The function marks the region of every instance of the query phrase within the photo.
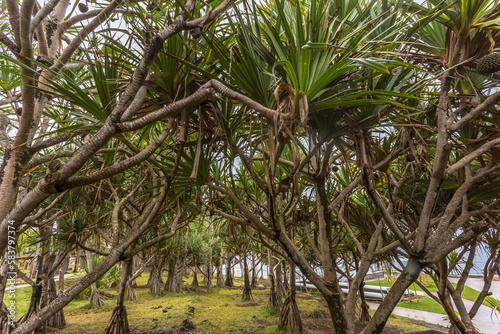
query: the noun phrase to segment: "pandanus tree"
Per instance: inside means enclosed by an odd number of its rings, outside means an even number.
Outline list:
[[[380,17],[368,8],[352,3],[344,8],[334,1],[293,3],[277,1],[262,9],[254,9],[260,16],[237,14],[237,22],[230,23],[239,34],[234,37],[233,57],[221,51],[225,48],[215,42],[213,47],[221,66],[231,66],[231,75],[226,80],[243,91],[250,98],[259,103],[250,106],[266,117],[245,116],[252,119],[250,134],[232,133],[230,125],[223,125],[226,132],[224,140],[241,161],[240,167],[255,186],[252,194],[240,193],[226,178],[227,186],[213,178],[209,187],[223,193],[234,203],[236,215],[229,217],[219,209],[219,214],[242,224],[248,224],[276,242],[320,291],[327,300],[336,331],[340,333],[353,331],[352,323],[346,319],[354,318],[357,290],[370,264],[377,245],[383,253],[387,250],[378,244],[378,237],[373,238],[368,253],[361,247],[365,257],[361,271],[345,306],[335,270],[335,261],[332,251],[332,230],[331,213],[349,193],[363,182],[361,176],[340,192],[336,199],[328,198],[331,162],[337,158],[351,159],[360,167],[367,150],[371,150],[372,141],[370,129],[395,108],[404,107],[414,89],[409,81],[417,71],[400,62],[372,57],[378,52],[386,54],[391,52],[390,44],[370,42],[376,37],[401,38],[412,33],[403,29],[405,23],[386,13],[389,6],[385,1],[379,9]],[[317,274],[295,245],[292,237],[280,221],[280,213],[289,212],[296,215],[297,203],[303,195],[298,191],[300,182],[308,185],[307,191],[314,193],[318,223],[318,255],[324,275]],[[369,161],[379,169],[399,155],[404,148],[390,142],[381,160],[371,156]],[[225,118],[230,120],[237,114],[248,113],[244,107]],[[379,221],[377,231],[378,236],[385,228],[385,221]],[[278,173],[278,164],[282,164],[287,168],[286,172]],[[291,160],[284,159],[284,152],[290,152]],[[338,148],[339,158],[332,154],[334,147]],[[396,93],[404,87],[408,95]]]
[[[106,1],[85,13],[73,11],[68,1],[50,1],[43,5],[35,1],[20,3],[6,0],[2,16],[8,24],[2,27],[1,37],[3,69],[12,74],[14,80],[8,85],[2,85],[2,108],[8,112],[1,115],[2,155],[0,226],[0,251],[3,255],[7,245],[7,232],[10,221],[16,229],[24,228],[26,218],[54,193],[99,181],[120,173],[148,158],[165,138],[166,132],[141,148],[131,145],[127,147],[128,157],[114,164],[113,160],[107,162],[97,174],[74,177],[97,152],[123,133],[135,131],[166,117],[180,113],[182,109],[199,103],[215,92],[203,89],[193,96],[175,97],[161,106],[152,103],[152,111],[146,115],[137,111],[144,106],[148,89],[145,83],[154,60],[168,39],[182,31],[201,29],[218,18],[233,2],[219,0],[211,9],[196,1],[188,1],[182,5],[171,3],[166,4],[164,10],[156,13],[156,22],[139,3],[128,3],[125,10],[123,1]],[[106,40],[121,52],[114,60],[122,64],[115,80],[105,81],[101,78],[84,87],[79,73],[95,74],[93,70],[100,70],[97,59],[88,56],[88,49]],[[137,34],[126,43],[127,37],[110,42],[111,35],[97,33],[100,27],[107,26],[111,19],[117,16],[124,20],[123,15],[141,19],[147,27],[145,35]],[[47,171],[29,183],[26,195],[21,198],[17,196],[21,185],[30,178],[27,173],[34,165]],[[48,318],[53,310],[38,317],[32,318],[16,329],[17,334],[29,331]],[[3,297],[7,275],[2,266],[0,290]],[[106,53],[106,49],[94,48],[92,53],[112,60]],[[75,136],[84,134],[82,143],[74,143]],[[116,124],[130,121],[129,127],[121,127]],[[55,159],[56,163],[49,168],[44,164]],[[115,85],[113,93],[108,90],[108,85]],[[69,29],[81,26],[80,30]]]
[[[498,179],[498,163],[495,155],[496,137],[491,134],[496,127],[497,104],[500,94],[491,92],[488,87],[478,86],[472,60],[483,55],[486,50],[491,50],[498,37],[495,27],[499,9],[497,1],[446,1],[441,4],[431,1],[425,7],[420,7],[421,13],[441,10],[440,18],[417,35],[423,47],[417,46],[415,60],[431,58],[437,54],[428,51],[438,49],[441,62],[432,69],[439,74],[439,84],[429,90],[430,95],[440,96],[438,100],[430,98],[421,105],[429,128],[426,136],[432,140],[425,151],[418,154],[414,164],[426,163],[433,167],[429,170],[424,169],[414,176],[426,185],[419,189],[421,199],[417,205],[412,205],[416,218],[408,232],[414,233],[408,241],[401,239],[406,234],[399,228],[394,230],[401,242],[401,246],[409,256],[409,261],[387,297],[374,315],[375,321],[365,331],[373,331],[377,323],[382,325],[400,293],[416,279],[424,266],[437,266],[443,274],[448,271],[447,254],[471,241],[490,227],[498,201],[491,191]],[[462,323],[450,312],[450,321],[463,333],[476,331],[471,325]],[[379,198],[375,197],[377,205],[384,214],[384,219],[390,224],[395,223],[394,216],[386,213]],[[449,190],[447,201],[441,202],[442,196]],[[442,291],[441,301],[446,303],[446,291]],[[480,191],[485,197],[478,197],[476,191]],[[475,164],[475,158],[481,162]]]
[[[180,96],[176,94],[160,105],[148,96],[147,80],[153,62],[169,38],[183,31],[199,30],[214,21],[231,5],[232,1],[219,1],[208,9],[200,2],[190,0],[182,4],[167,3],[162,10],[151,14],[138,3],[125,3],[121,1],[104,2],[84,13],[73,10],[69,2],[55,0],[42,5],[35,1],[23,2],[5,1],[6,8],[1,14],[8,24],[3,26],[0,35],[2,50],[2,71],[13,79],[9,84],[2,83],[2,116],[1,121],[2,145],[0,229],[0,254],[7,248],[7,232],[10,221],[15,229],[23,229],[29,222],[28,216],[37,208],[49,205],[53,194],[103,180],[139,164],[149,158],[158,148],[171,130],[177,132],[176,124],[172,123],[162,131],[153,133],[154,139],[140,144],[126,139],[124,135],[179,114],[182,110],[200,103],[216,92],[205,87],[193,95]],[[52,304],[17,328],[15,333],[25,333],[31,331],[70,301],[76,292],[94,281],[120,259],[120,255],[148,226],[150,219],[144,215],[143,224],[103,262],[101,266],[75,286],[71,293],[61,295],[58,303]],[[144,34],[132,32],[123,38],[113,39],[116,35],[106,33],[116,28],[98,30],[107,26],[112,18],[119,18],[125,21],[135,17],[145,25]],[[93,157],[108,153],[105,148],[116,150],[118,142],[123,142],[126,147],[121,159],[104,159],[99,170],[86,174]],[[0,295],[4,295],[6,280],[6,266],[2,266],[0,277]],[[168,191],[160,190],[160,196],[151,201],[150,212],[159,209],[162,196]],[[167,172],[158,184],[169,188],[171,175]],[[24,196],[17,196],[23,185],[27,185]],[[40,173],[28,174],[35,166]],[[128,126],[116,125],[128,122]],[[111,75],[103,78],[102,73]],[[100,47],[105,40],[106,47]]]

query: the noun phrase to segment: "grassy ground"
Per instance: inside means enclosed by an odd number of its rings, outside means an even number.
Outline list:
[[[197,330],[201,333],[261,333],[266,334],[281,333],[278,329],[278,316],[269,313],[266,306],[268,298],[269,290],[263,287],[253,290],[253,301],[245,302],[241,301],[241,280],[236,280],[237,287],[230,289],[217,289],[207,292],[206,288],[199,288],[195,290],[186,289],[185,293],[167,294],[153,299],[149,294],[146,285],[148,275],[144,274],[137,281],[139,286],[137,290],[139,301],[126,301],[129,322],[132,333],[154,333],[159,334],[176,333],[175,329],[180,328],[183,320],[189,318],[197,326]],[[60,334],[101,334],[106,326],[116,303],[116,298],[112,297],[106,300],[103,308],[91,308],[87,299],[78,299],[73,301],[64,308],[67,327],[59,331]],[[298,292],[297,301],[307,334],[332,333],[332,327],[325,303],[321,297]],[[388,333],[397,333],[424,330],[429,329],[413,323],[404,318],[391,316],[388,323]],[[27,310],[31,293],[31,287],[16,289],[17,318]],[[193,316],[187,314],[189,306],[195,306],[195,311]],[[109,294],[117,295],[115,289],[103,289]],[[192,278],[187,278],[184,287],[188,288]],[[168,306],[173,308],[165,313],[161,310]]]
[[[413,302],[403,301],[399,302],[397,306],[411,309],[420,310],[436,313],[442,314],[446,314],[441,305],[430,297],[421,297],[418,302]],[[465,285],[462,295],[462,298],[471,301],[475,302],[479,295],[478,291]],[[417,289],[417,292],[424,292],[417,284],[413,284],[408,291],[413,292]],[[392,287],[392,283],[388,282],[387,279],[380,280],[380,285],[384,287]],[[434,284],[430,285],[426,287],[430,292],[437,293],[437,288]],[[379,280],[375,281],[371,281],[366,283],[368,285],[379,286]],[[491,305],[483,302],[483,305],[487,306],[491,308]],[[456,283],[452,283],[454,287],[456,287]]]

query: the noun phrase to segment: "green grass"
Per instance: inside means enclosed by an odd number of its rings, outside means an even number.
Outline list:
[[[443,308],[438,302],[431,298],[427,297],[421,297],[418,302],[414,302],[402,301],[397,304],[398,307],[401,307],[416,310],[424,311],[441,314],[446,315],[446,313]]]
[[[146,287],[148,275],[144,274],[136,280],[139,287],[136,291],[139,297],[138,301],[126,301],[129,324],[132,332],[137,333],[161,333],[168,329],[179,328],[184,319],[190,318],[200,331],[204,333],[233,333],[242,331],[254,333],[273,334],[283,333],[278,329],[278,316],[269,312],[266,306],[268,299],[269,289],[252,290],[254,301],[244,303],[241,299],[242,290],[238,289],[217,289],[208,293],[205,288],[200,288],[195,291],[188,291],[193,277],[184,278],[186,292],[174,294],[166,294],[157,298],[150,296]],[[75,299],[64,308],[67,327],[56,332],[60,334],[101,334],[106,326],[116,304],[116,297],[105,300],[104,308],[92,308],[87,299]],[[303,319],[316,320],[311,318],[319,312],[328,313],[321,298],[317,296],[304,296],[296,300]],[[17,318],[24,314],[28,308],[31,295],[31,287],[16,289]],[[403,328],[409,328],[413,331],[428,329],[421,326],[413,325],[403,318],[392,316],[388,322],[388,326]],[[185,315],[189,306],[195,306],[194,316]],[[106,292],[116,296],[116,289],[102,289]],[[174,307],[168,312],[163,314],[162,309],[168,306]],[[242,286],[242,281],[236,278],[235,285]],[[68,287],[78,278],[66,281]],[[324,321],[329,322],[328,318]]]

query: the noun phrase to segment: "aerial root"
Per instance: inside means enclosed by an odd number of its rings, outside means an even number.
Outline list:
[[[288,332],[289,333],[303,333],[303,328],[299,310],[297,306],[294,294],[290,293],[287,297],[284,302],[280,312],[279,323],[279,328]]]
[[[124,305],[114,307],[114,309],[108,325],[105,330],[105,334],[129,334],[130,332],[127,315],[126,308]]]

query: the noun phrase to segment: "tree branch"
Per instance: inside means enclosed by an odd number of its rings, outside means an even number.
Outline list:
[[[41,21],[49,14],[52,12],[52,11],[60,1],[61,0],[50,0],[49,2],[45,4],[45,6],[38,11],[31,21],[30,28],[30,34],[33,34],[36,29]]]
[[[465,124],[473,120],[477,117],[483,112],[490,107],[495,105],[500,99],[500,92],[496,92],[485,99],[485,101],[480,104],[475,108],[469,112],[457,122],[453,124],[448,127],[450,132],[454,132],[461,128]]]
[[[156,140],[145,149],[136,155],[121,162],[105,168],[99,171],[91,173],[90,175],[70,178],[63,184],[61,189],[70,189],[79,186],[90,184],[117,174],[127,169],[137,165],[147,159],[150,155],[154,153],[159,146],[164,142],[170,132],[170,127],[166,127]]]
[[[0,31],[0,42],[4,44],[9,50],[15,54],[18,54],[20,51],[20,47],[5,34],[4,32]]]

